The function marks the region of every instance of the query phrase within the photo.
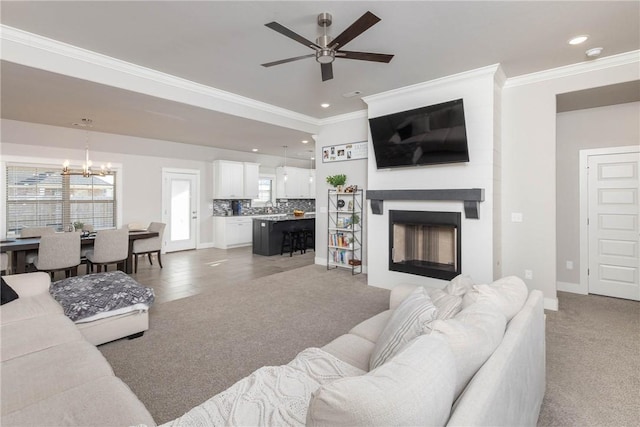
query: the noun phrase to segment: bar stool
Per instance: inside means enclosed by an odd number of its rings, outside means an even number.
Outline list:
[[[315,241],[314,230],[310,229],[303,229],[302,232],[302,236],[303,246],[306,252],[307,249],[311,249],[315,251]]]
[[[282,232],[281,254],[282,256],[286,248],[289,253],[291,257],[295,251],[299,250],[304,254],[303,235],[300,230],[286,230]]]

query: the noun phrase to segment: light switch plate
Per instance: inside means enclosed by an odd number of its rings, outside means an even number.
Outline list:
[[[514,222],[523,222],[523,214],[521,213],[516,212],[512,212],[511,217],[511,221]]]

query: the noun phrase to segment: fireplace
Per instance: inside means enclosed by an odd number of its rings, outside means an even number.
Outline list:
[[[446,280],[450,280],[461,273],[461,213],[455,212],[395,211],[397,210],[389,210],[389,270]]]

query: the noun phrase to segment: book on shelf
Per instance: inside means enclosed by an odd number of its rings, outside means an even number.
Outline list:
[[[332,251],[332,258],[334,263],[339,264],[343,264],[348,265],[350,258],[350,252],[345,250],[337,249],[336,249]]]

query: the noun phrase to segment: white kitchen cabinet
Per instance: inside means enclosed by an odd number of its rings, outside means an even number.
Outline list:
[[[253,163],[229,161],[225,160],[217,160],[213,162],[213,177],[214,199],[250,199],[257,198],[258,194],[259,164]]]
[[[244,162],[244,177],[243,175],[244,183],[244,199],[257,199],[259,196],[259,164],[255,163],[250,163]]]
[[[315,182],[311,184],[309,178],[310,174],[310,170],[306,169],[290,167],[286,167],[287,175],[287,180],[284,179],[284,167],[280,167],[276,169],[276,194],[277,198],[297,199],[304,199],[315,198]],[[315,175],[315,171],[311,171],[314,175]]]
[[[235,217],[231,216],[229,217],[214,217],[214,247],[222,249],[226,249],[234,247],[247,246],[252,245],[253,221],[252,217],[245,217],[239,216]]]

